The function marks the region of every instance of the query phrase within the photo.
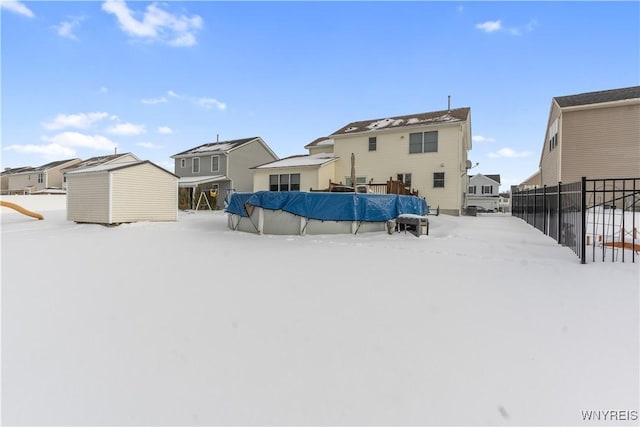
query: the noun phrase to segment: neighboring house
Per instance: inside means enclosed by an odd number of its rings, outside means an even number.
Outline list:
[[[43,190],[55,188],[58,189],[62,188],[63,182],[63,176],[61,171],[74,165],[82,161],[77,158],[48,163],[39,167],[32,168],[21,172],[13,173],[8,175],[8,192],[14,194],[29,194]]]
[[[142,221],[176,221],[178,209],[178,177],[165,169],[148,161],[134,161],[130,162],[98,164],[92,167],[81,168],[66,172],[67,182],[67,219],[76,222],[107,224],[115,224]]]
[[[101,156],[92,157],[75,164],[72,166],[61,170],[63,177],[62,188],[66,190],[66,172],[75,171],[104,164],[125,163],[136,161],[141,161],[138,157],[131,153],[123,153],[121,154],[117,154]]]
[[[557,97],[552,99],[542,152],[539,165],[540,180],[539,185],[556,186],[558,182],[569,183],[578,181],[584,176],[588,178],[631,178],[640,176],[640,86]]]
[[[519,191],[531,189],[536,188],[541,186],[541,175],[539,170],[517,186],[512,186],[512,191]]]
[[[333,153],[319,152],[315,154],[292,156],[254,167],[253,191],[305,191],[328,187],[329,181],[334,179],[335,173],[335,165],[338,160]]]
[[[511,212],[511,197],[510,199],[511,193],[509,192],[504,192],[499,194],[499,211],[502,212]]]
[[[385,183],[390,179],[403,181],[406,189],[418,191],[419,197],[425,197],[432,211],[439,207],[442,213],[459,215],[464,206],[468,180],[467,171],[470,166],[466,155],[472,146],[470,108],[461,108],[349,123],[327,137],[319,138],[305,146],[310,154],[306,159],[323,154],[333,153],[335,161],[329,164],[336,170],[330,179],[320,174],[331,169],[312,171],[306,168],[303,174],[298,165],[291,167],[281,164],[279,174],[300,174],[300,180],[320,180],[317,185],[312,186],[315,190],[328,188],[329,181],[351,186],[352,153],[353,154],[356,184]],[[256,186],[263,190],[266,186],[266,172],[256,175]],[[307,191],[307,186],[301,181],[300,190]]]
[[[479,173],[470,177],[469,181],[467,197],[467,206],[479,206],[491,211],[498,211],[500,207],[500,194],[499,190],[500,184],[500,174],[484,175]]]
[[[30,167],[6,168],[0,174],[0,194],[7,195],[5,194],[10,194],[9,189],[9,176],[16,173],[23,172],[34,169],[35,168],[28,166]],[[22,193],[22,190],[19,191]]]
[[[351,153],[355,155],[355,172],[357,184],[372,182],[386,182],[390,178],[402,180],[406,187],[419,191],[419,197],[425,197],[430,208],[434,210],[439,207],[441,213],[459,215],[465,205],[465,197],[468,182],[467,175],[468,162],[467,153],[472,148],[470,107],[355,122],[347,124],[329,136],[334,142],[334,154],[340,159],[336,164],[336,173],[334,181],[351,185]]]
[[[192,208],[197,204],[196,196],[198,190],[207,190],[224,196],[227,191],[249,192],[253,191],[253,174],[250,168],[276,160],[279,158],[259,136],[249,138],[209,143],[198,146],[171,156],[175,161],[175,174],[180,177],[179,186],[189,192],[190,203]],[[222,206],[222,197],[217,197],[217,207]]]

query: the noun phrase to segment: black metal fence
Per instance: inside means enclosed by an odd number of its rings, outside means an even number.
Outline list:
[[[572,249],[583,263],[596,260],[627,261],[635,262],[640,252],[640,178],[608,179],[588,179],[584,177],[580,182],[566,184],[560,183],[556,186],[547,186],[521,191],[514,191],[511,196],[512,215],[521,218],[559,243]]]

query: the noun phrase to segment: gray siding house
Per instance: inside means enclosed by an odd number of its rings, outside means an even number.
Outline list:
[[[48,189],[62,189],[63,181],[63,176],[62,171],[82,161],[78,158],[72,159],[51,162],[41,166],[33,168],[27,168],[23,171],[8,174],[7,191],[10,194],[29,194],[39,192]]]
[[[181,208],[195,208],[201,193],[221,195],[215,198],[215,207],[220,208],[224,197],[228,191],[247,192],[253,191],[253,174],[251,168],[280,159],[260,137],[247,138],[203,144],[171,156],[174,160],[174,174],[180,177],[179,185],[181,193]],[[184,203],[190,205],[185,207]]]

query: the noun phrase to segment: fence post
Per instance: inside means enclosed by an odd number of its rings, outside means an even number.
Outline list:
[[[561,198],[561,188],[562,182],[560,181],[559,180],[558,185],[557,204],[558,214],[557,221],[558,219],[557,230],[557,240],[558,244],[562,244],[561,225],[562,219]]]
[[[581,179],[581,241],[581,264],[586,264],[586,218],[587,214],[586,209],[586,178],[584,175]]]
[[[537,194],[538,190],[536,187],[533,191],[533,219],[532,224],[535,229],[536,227],[537,205]]]
[[[547,217],[548,215],[546,201],[546,183],[543,187],[543,211],[542,209],[543,215],[543,233],[548,236],[547,223]]]

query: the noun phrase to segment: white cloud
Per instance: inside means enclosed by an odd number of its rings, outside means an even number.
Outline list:
[[[146,98],[141,100],[141,103],[150,105],[164,103],[168,102],[168,100],[164,97],[160,97],[158,98]]]
[[[213,106],[217,107],[220,110],[225,110],[226,108],[226,104],[213,98],[200,98],[196,100],[197,104],[205,108],[209,109]]]
[[[167,93],[169,96],[179,98],[180,96],[175,92],[171,90],[168,90]]]
[[[141,134],[146,133],[146,129],[144,125],[140,125],[131,123],[119,123],[107,129],[107,133],[125,136],[137,135]]]
[[[502,25],[500,20],[496,20],[498,21],[488,21],[478,24],[476,24],[476,28],[488,33],[489,33],[501,30]]]
[[[72,157],[76,155],[76,151],[71,148],[56,143],[52,143],[47,145],[35,145],[31,144],[23,145],[13,145],[5,147],[4,150],[15,151],[21,153],[34,154],[38,154],[53,158],[56,157]]]
[[[472,141],[474,142],[478,142],[482,143],[487,142],[495,142],[495,139],[490,137],[486,137],[479,135],[477,135],[472,137]]]
[[[108,93],[108,88],[104,86],[103,86],[99,89],[99,93],[104,94]]]
[[[159,148],[158,146],[150,142],[139,142],[135,144],[140,147],[152,149]]]
[[[73,33],[74,29],[85,19],[82,17],[76,17],[74,18],[70,18],[70,20],[61,22],[60,24],[54,27],[57,31],[58,35],[62,37],[67,38],[74,40],[78,40],[76,35]]]
[[[43,127],[50,130],[57,130],[69,127],[73,128],[86,129],[96,122],[104,119],[108,117],[108,113],[104,112],[93,112],[89,113],[83,113],[67,115],[61,114],[57,115],[52,121],[42,123]]]
[[[129,35],[143,40],[160,42],[174,46],[191,46],[196,44],[195,34],[202,26],[203,22],[201,17],[197,15],[188,16],[182,15],[178,16],[159,8],[156,3],[149,5],[140,20],[134,16],[140,14],[128,8],[124,0],[107,0],[102,5],[103,10],[116,16],[122,30]]]
[[[527,151],[518,152],[508,147],[504,147],[496,152],[487,154],[489,158],[521,158],[530,156],[533,152]]]
[[[0,8],[31,18],[35,17],[34,13],[27,7],[22,3],[18,1],[10,0],[0,0]]]
[[[62,147],[81,147],[104,151],[113,151],[113,149],[117,147],[117,144],[106,137],[99,135],[89,135],[77,132],[63,132],[52,137],[42,136],[41,140],[55,144],[56,144]]]
[[[170,127],[164,126],[162,126],[157,128],[157,133],[162,134],[172,134],[173,132],[173,131]]]
[[[537,24],[536,20],[532,19],[531,21],[522,27],[503,27],[501,20],[493,21],[487,21],[476,25],[475,27],[478,29],[488,33],[497,32],[495,31],[505,32],[514,36],[519,36],[525,33],[531,32]]]

